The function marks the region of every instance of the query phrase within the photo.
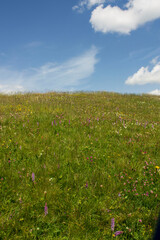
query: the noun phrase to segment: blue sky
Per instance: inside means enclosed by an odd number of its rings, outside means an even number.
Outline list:
[[[21,91],[36,91],[40,92],[51,91],[104,91],[126,93],[147,93],[160,94],[160,0],[154,0],[68,0],[29,0],[25,1],[19,0],[4,0],[0,4],[0,92],[7,93]]]

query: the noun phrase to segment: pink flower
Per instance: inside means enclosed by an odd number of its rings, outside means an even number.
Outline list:
[[[115,219],[113,217],[111,220],[111,231],[114,231],[115,225]]]
[[[123,233],[123,231],[117,231],[114,233],[115,237]]]
[[[46,217],[47,213],[48,215],[48,210],[47,203],[45,203],[44,212]]]
[[[35,179],[35,175],[36,174],[32,173],[32,180],[34,183]]]
[[[140,222],[142,222],[142,219],[137,220]]]

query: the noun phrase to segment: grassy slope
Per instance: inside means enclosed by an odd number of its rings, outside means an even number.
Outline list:
[[[160,124],[160,97],[125,95],[101,92],[103,93],[90,93],[60,94],[56,93],[16,95],[8,96],[0,95],[0,230],[0,239],[48,239],[113,239],[115,231],[124,231],[121,235],[117,236],[118,239],[147,239],[152,236],[160,207],[160,186],[159,182],[160,174]],[[111,218],[115,218],[115,230],[111,231]],[[48,214],[44,212],[44,207],[47,202]],[[36,180],[32,179],[33,172]]]

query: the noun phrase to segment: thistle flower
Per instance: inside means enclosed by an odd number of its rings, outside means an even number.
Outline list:
[[[115,225],[115,219],[113,217],[111,220],[111,231],[114,231]]]
[[[47,203],[45,203],[44,212],[46,217],[47,213],[48,215],[48,210]]]

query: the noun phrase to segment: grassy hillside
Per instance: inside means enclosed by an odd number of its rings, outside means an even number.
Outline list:
[[[95,93],[76,93],[72,94],[62,93],[32,94],[6,96],[0,94],[0,239],[14,240],[19,239],[63,239],[67,240],[128,239],[149,239],[153,234],[157,218],[160,210],[160,97],[116,94],[112,93],[99,92]]]

